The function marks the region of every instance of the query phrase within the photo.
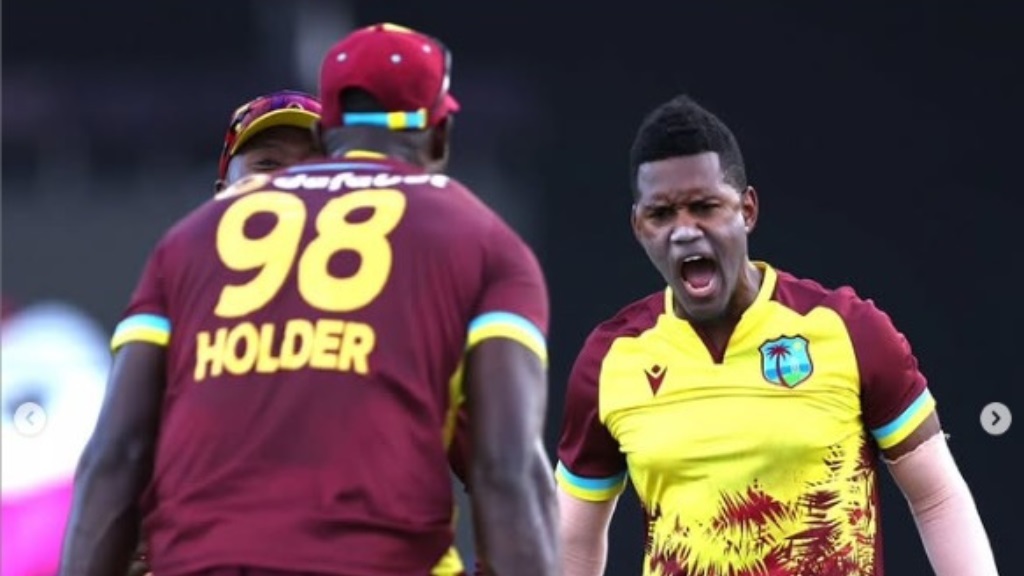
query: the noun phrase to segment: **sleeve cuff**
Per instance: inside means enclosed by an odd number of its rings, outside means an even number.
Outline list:
[[[925,389],[899,416],[886,425],[870,430],[880,448],[887,449],[898,444],[912,433],[934,410],[936,403],[929,390]]]
[[[170,340],[171,328],[170,320],[163,316],[152,314],[137,314],[126,317],[118,324],[111,339],[111,350],[115,351],[126,343],[133,342],[143,342],[163,346],[167,346]]]
[[[568,493],[583,500],[595,502],[601,502],[611,500],[619,496],[624,490],[626,483],[626,470],[612,476],[601,478],[587,478],[573,474],[562,462],[558,462],[555,473],[557,483]]]
[[[506,312],[488,312],[477,317],[470,322],[467,337],[467,351],[486,339],[491,338],[506,338],[516,341],[534,352],[546,366],[547,354],[546,339],[542,331],[531,321],[517,314]]]

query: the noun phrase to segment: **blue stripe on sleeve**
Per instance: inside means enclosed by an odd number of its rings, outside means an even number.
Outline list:
[[[541,345],[546,345],[546,339],[543,333],[534,323],[520,315],[508,312],[497,311],[485,313],[477,317],[470,322],[468,330],[470,333],[494,324],[501,324],[512,325],[522,329],[526,332]]]
[[[926,388],[913,403],[898,417],[887,425],[872,430],[872,434],[876,439],[885,438],[902,427],[909,420],[928,402],[931,397],[930,392]]]
[[[626,475],[626,471],[607,478],[587,478],[575,475],[565,467],[562,462],[558,462],[557,467],[557,471],[574,486],[581,489],[589,491],[601,491],[615,488],[622,484]]]
[[[169,319],[165,317],[153,314],[138,314],[127,317],[116,326],[115,332],[139,328],[146,328],[169,333],[171,330],[171,323]]]

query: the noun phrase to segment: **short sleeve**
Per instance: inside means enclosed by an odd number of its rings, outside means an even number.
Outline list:
[[[467,343],[469,348],[488,338],[501,337],[517,341],[536,353],[546,365],[547,359],[547,347],[546,340],[549,318],[549,304],[546,282],[539,264],[533,252],[517,234],[503,222],[496,220],[487,233],[481,292],[477,300],[474,315],[468,327]]]
[[[856,355],[860,374],[862,411],[864,422],[881,449],[887,449],[907,438],[935,409],[935,401],[928,388],[926,378],[919,370],[917,360],[906,337],[898,331],[887,314],[880,310],[870,301],[859,301],[854,304],[847,319],[849,331]]]
[[[171,323],[167,313],[166,294],[166,281],[163,258],[165,244],[161,242],[149,257],[127,307],[115,329],[111,341],[111,349],[115,351],[126,343],[133,342],[142,342],[165,346],[169,343],[171,332]]]
[[[626,462],[618,443],[600,420],[599,411],[599,388],[601,365],[613,339],[598,329],[588,338],[577,358],[571,372],[567,388],[561,434],[558,447],[558,462],[556,470],[556,480],[565,491],[581,499],[591,501],[606,501],[617,497],[625,487],[626,477]]]

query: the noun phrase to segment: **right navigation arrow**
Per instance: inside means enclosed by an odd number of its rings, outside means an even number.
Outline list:
[[[980,423],[984,430],[989,434],[995,436],[1003,434],[1010,428],[1012,421],[1012,414],[1009,408],[1004,404],[997,402],[992,402],[983,407],[980,417]]]

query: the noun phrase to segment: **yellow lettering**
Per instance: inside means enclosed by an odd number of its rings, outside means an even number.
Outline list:
[[[348,322],[336,319],[321,319],[314,322],[296,317],[281,324],[265,323],[257,326],[251,322],[243,322],[236,325],[198,333],[196,343],[196,361],[194,376],[196,382],[226,373],[238,376],[254,373],[268,374],[305,369],[356,373],[366,376],[370,371],[370,356],[376,345],[376,334],[371,325],[357,322]]]
[[[194,374],[195,381],[200,382],[208,376],[213,377],[219,376],[223,370],[223,352],[228,332],[227,328],[219,328],[212,339],[209,331],[198,332],[197,337],[196,364]]]
[[[304,319],[295,319],[286,321],[280,354],[280,364],[282,370],[297,370],[308,364],[312,351],[314,329],[312,323]]]
[[[375,333],[370,325],[354,322],[347,322],[341,338],[341,350],[338,356],[337,369],[344,372],[353,371],[365,376],[369,371],[369,356],[375,345]]]
[[[243,322],[232,328],[229,332],[224,352],[224,365],[228,372],[235,375],[241,375],[252,371],[259,351],[258,344],[259,334],[255,325],[250,322]],[[241,343],[243,351],[238,350]]]
[[[274,356],[273,347],[275,339],[275,326],[269,323],[265,323],[260,327],[259,342],[259,352],[257,358],[256,371],[260,373],[273,373],[278,371],[280,363],[279,358]]]
[[[343,321],[331,319],[322,319],[316,322],[312,356],[310,360],[310,367],[326,370],[334,369],[338,363],[337,353],[341,347],[341,336],[345,326]]]

